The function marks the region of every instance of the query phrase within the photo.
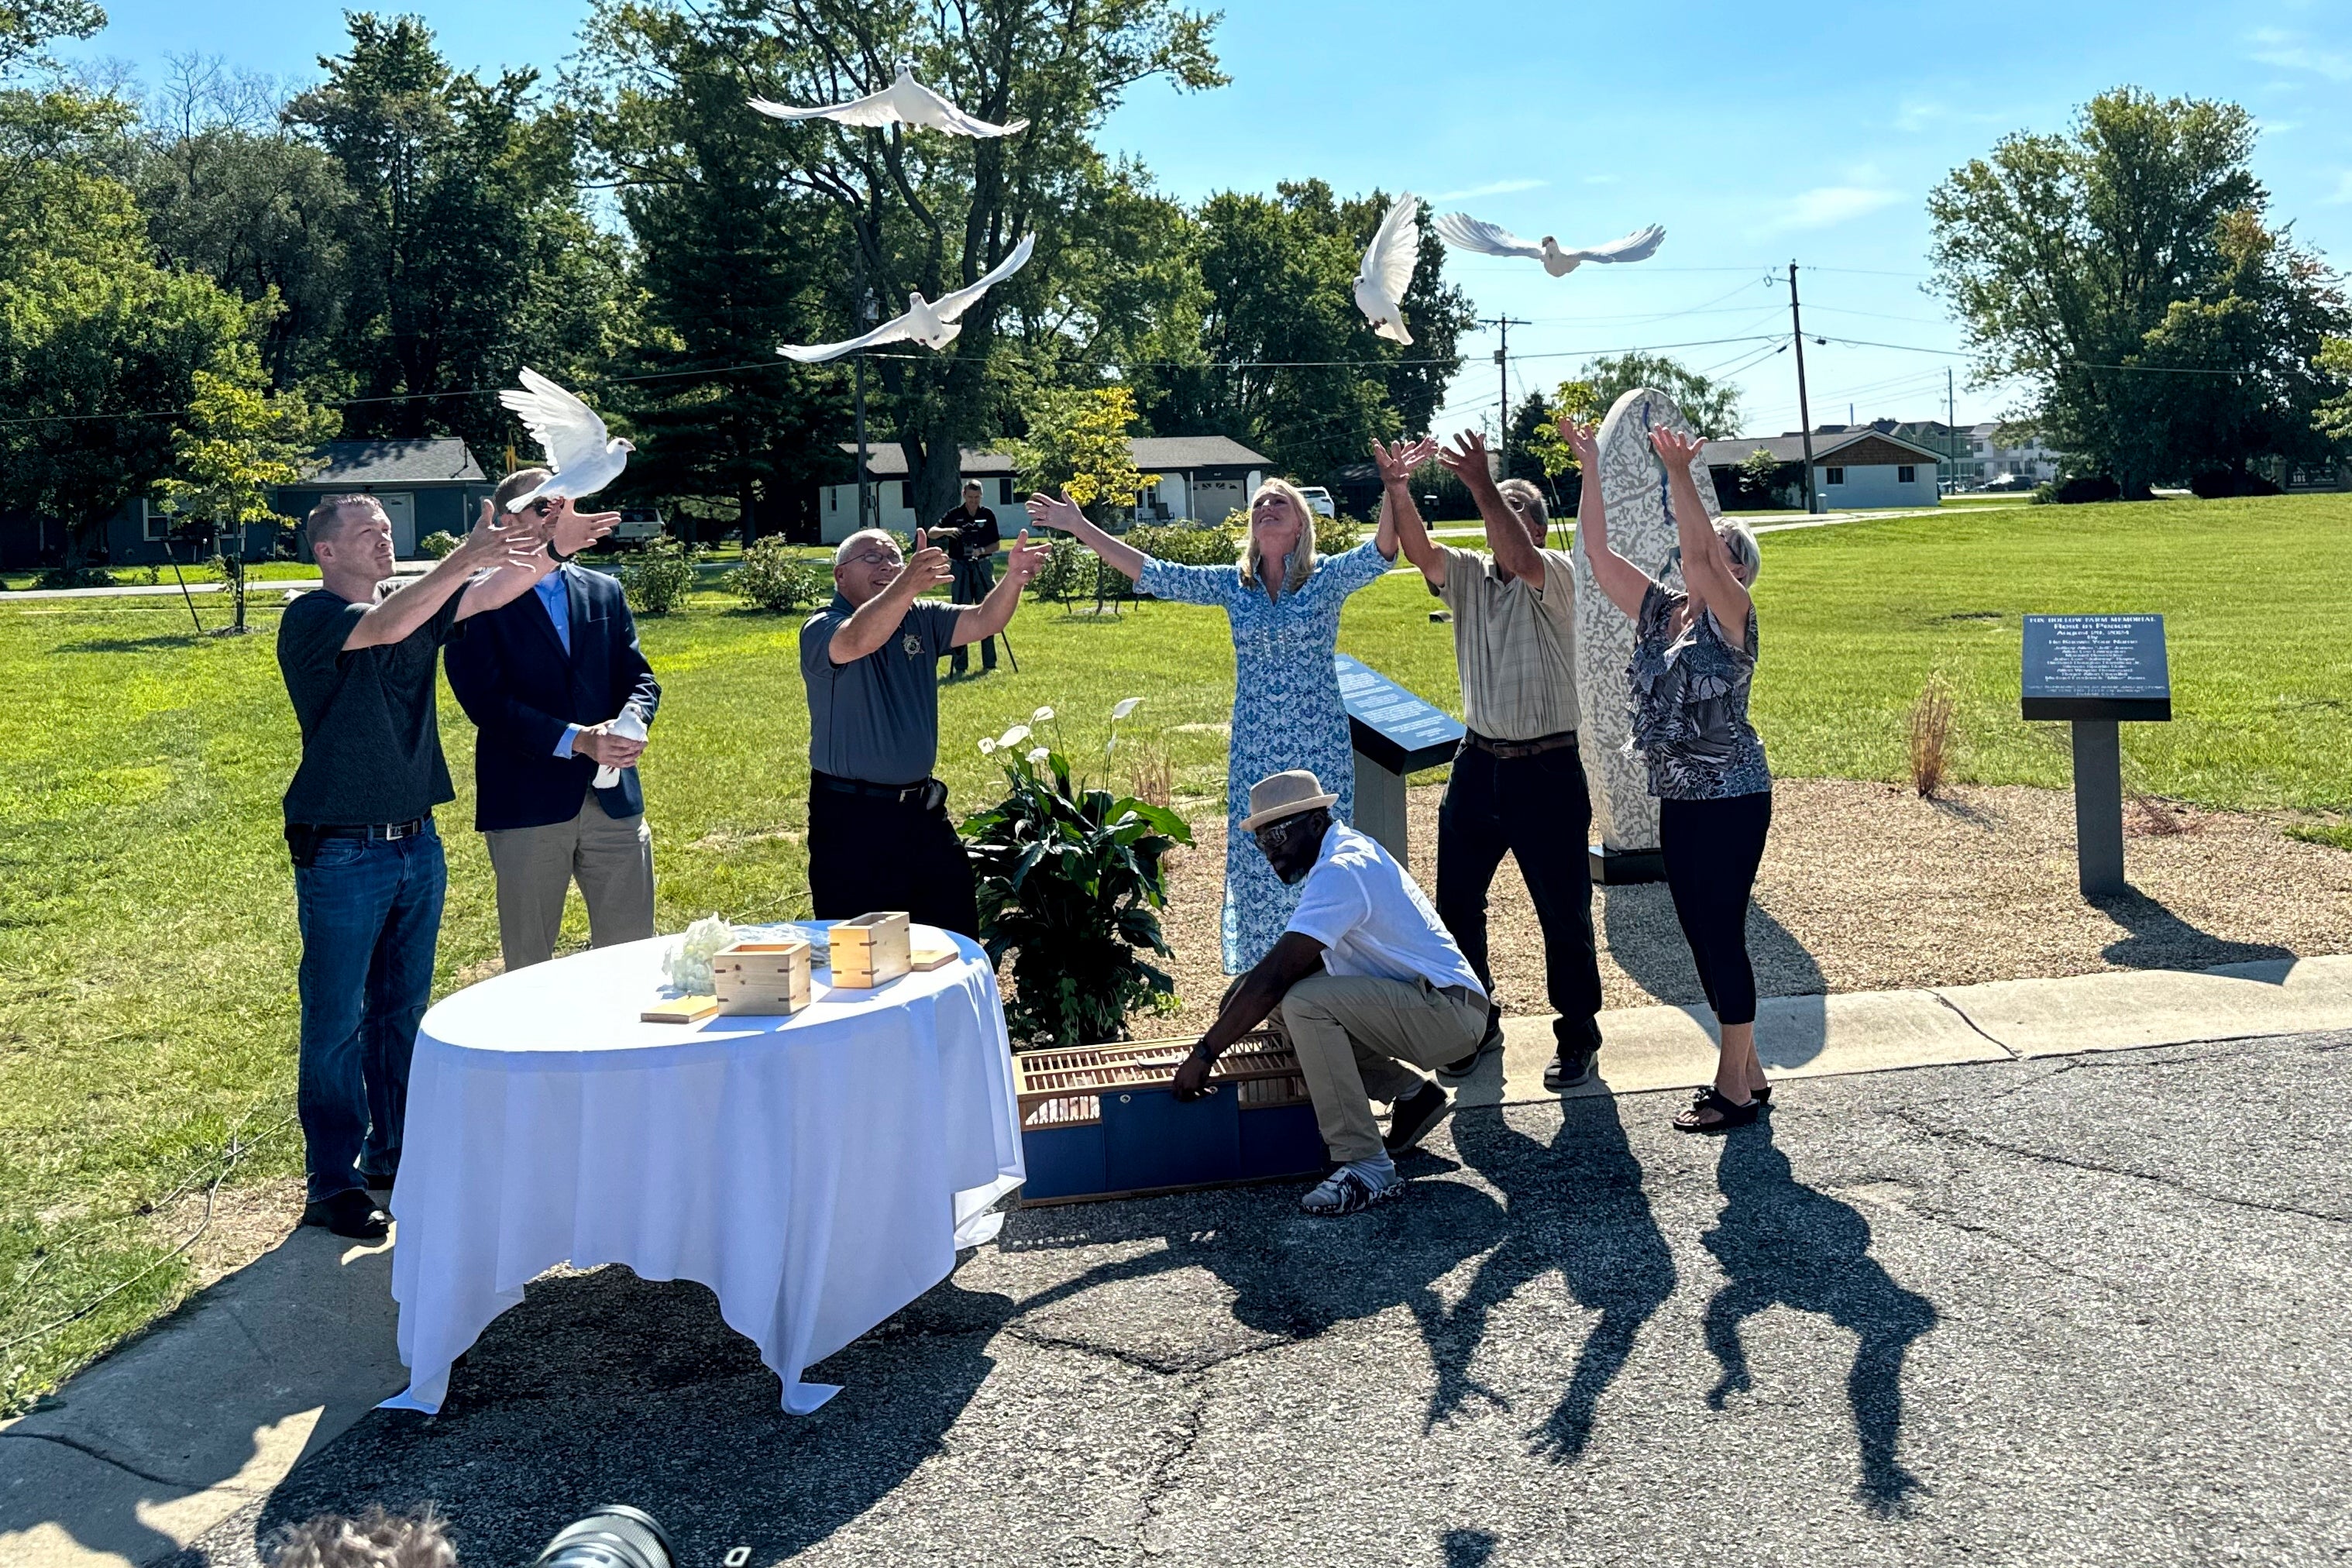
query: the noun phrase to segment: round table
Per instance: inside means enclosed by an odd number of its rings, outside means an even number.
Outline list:
[[[976,942],[916,926],[916,946],[955,944],[960,962],[863,990],[832,989],[818,968],[811,1005],[792,1017],[713,1016],[689,1026],[641,1023],[640,1013],[671,994],[660,972],[675,936],[591,951],[488,980],[446,998],[425,1015],[415,1048],[394,1212],[397,1226],[393,1271],[400,1355],[413,1380],[388,1407],[437,1411],[454,1360],[549,1267],[622,1263],[647,1280],[695,1279],[714,1290],[725,1322],[751,1340],[782,1380],[783,1409],[807,1415],[839,1389],[801,1381],[803,1369],[846,1345],[949,1275],[958,1248],[992,1239],[1003,1217],[992,1205],[1023,1181],[1022,1144],[1007,1037],[993,971]],[[825,956],[822,924],[762,931],[798,930]]]

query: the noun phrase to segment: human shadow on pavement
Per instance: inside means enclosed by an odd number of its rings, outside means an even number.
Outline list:
[[[1896,1458],[1902,1418],[1902,1372],[1907,1348],[1940,1321],[1931,1301],[1898,1285],[1869,1254],[1872,1229],[1861,1212],[1795,1180],[1789,1159],[1774,1143],[1769,1121],[1725,1133],[1717,1180],[1727,1202],[1715,1227],[1700,1237],[1727,1276],[1703,1315],[1706,1343],[1721,1366],[1721,1376],[1706,1398],[1711,1408],[1722,1410],[1729,1394],[1754,1387],[1740,1329],[1745,1321],[1776,1305],[1825,1316],[1860,1340],[1846,1387],[1860,1450],[1860,1498],[1874,1513],[1897,1514],[1924,1486]]]
[[[2288,949],[2273,944],[2239,942],[2217,936],[2180,918],[2161,902],[2128,885],[2123,892],[2092,898],[2089,901],[2131,933],[2105,947],[2101,954],[2108,963],[2126,967],[2186,969],[2281,960],[2292,962],[2296,955]]]
[[[1760,902],[1751,902],[1745,932],[1761,1007],[1759,1012],[1757,1047],[1767,1069],[1794,1068],[1813,1060],[1826,1045],[1826,978],[1810,950]],[[1713,1021],[1687,942],[1675,917],[1668,889],[1662,883],[1608,888],[1602,921],[1610,955],[1619,967],[1658,1001],[1694,1009],[1706,1025]]]
[[[1013,1310],[1009,1298],[944,1283],[808,1374],[844,1390],[812,1416],[784,1415],[777,1375],[760,1362],[757,1347],[722,1322],[713,1293],[693,1282],[648,1282],[618,1266],[532,1282],[524,1303],[498,1317],[456,1370],[440,1415],[378,1411],[286,1479],[255,1523],[257,1538],[323,1511],[355,1513],[373,1502],[398,1511],[432,1503],[448,1522],[465,1564],[527,1563],[561,1527],[604,1503],[623,1502],[651,1511],[677,1542],[681,1564],[717,1564],[740,1545],[752,1563],[775,1563],[823,1540],[873,1508],[934,1453],[995,1363],[986,1349]]]
[[[1560,1126],[1549,1147],[1517,1130],[1497,1110],[1460,1111],[1451,1121],[1452,1140],[1464,1163],[1503,1193],[1510,1224],[1504,1241],[1482,1261],[1434,1342],[1440,1380],[1426,1414],[1424,1431],[1450,1415],[1472,1394],[1500,1406],[1505,1401],[1471,1380],[1468,1370],[1492,1310],[1555,1269],[1580,1307],[1600,1314],[1588,1333],[1559,1404],[1529,1435],[1537,1450],[1563,1464],[1580,1459],[1590,1440],[1599,1400],[1626,1363],[1642,1327],[1673,1294],[1677,1278],[1671,1251],[1655,1221],[1612,1096],[1563,1101]]]
[[[1399,1162],[1412,1181],[1402,1197],[1338,1225],[1297,1212],[1303,1183],[1196,1194],[1111,1205],[1122,1214],[1088,1213],[1102,1205],[1017,1211],[1009,1217],[999,1246],[1015,1253],[1160,1237],[1164,1247],[1096,1265],[1021,1300],[1014,1331],[1070,1343],[1163,1372],[1194,1371],[1276,1344],[1313,1339],[1339,1323],[1370,1318],[1400,1305],[1412,1311],[1434,1363],[1458,1353],[1442,1342],[1452,1331],[1435,1282],[1505,1240],[1511,1221],[1491,1195],[1465,1183],[1427,1179],[1451,1164],[1423,1152]],[[1081,1299],[1135,1281],[1154,1280],[1192,1269],[1202,1270],[1223,1287],[1223,1295],[1160,1288],[1146,1297],[1095,1302],[1076,1315],[1066,1309]]]

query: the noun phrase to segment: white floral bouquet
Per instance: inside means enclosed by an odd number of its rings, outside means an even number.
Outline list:
[[[683,995],[709,995],[713,990],[712,959],[739,939],[735,928],[714,914],[692,923],[664,962],[664,974],[672,985]]]

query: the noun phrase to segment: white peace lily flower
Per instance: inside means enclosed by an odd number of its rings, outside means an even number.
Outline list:
[[[997,739],[996,744],[1002,748],[1010,748],[1029,738],[1032,731],[1027,724],[1016,724]]]
[[[1139,704],[1142,700],[1139,697],[1131,697],[1119,701],[1112,710],[1111,718],[1114,721],[1122,721],[1130,715]]]
[[[1032,719],[1033,723],[1047,721],[1055,718],[1055,710],[1049,706],[1041,706],[1033,712]]]
[[[1027,761],[1034,764],[1043,763],[1049,760],[1051,754],[1048,748],[1041,745],[1033,749],[1026,753]]]
[[[983,756],[991,754],[998,749],[998,742],[994,738],[983,737],[978,742],[978,749]]]

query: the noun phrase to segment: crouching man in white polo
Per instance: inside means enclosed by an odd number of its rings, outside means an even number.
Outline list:
[[[1274,948],[1228,992],[1219,1015],[1175,1076],[1173,1093],[1188,1101],[1202,1093],[1217,1055],[1276,1011],[1298,1058],[1334,1172],[1301,1201],[1307,1213],[1349,1215],[1399,1195],[1403,1185],[1391,1157],[1418,1144],[1450,1104],[1445,1089],[1413,1069],[1450,1063],[1472,1052],[1486,1029],[1487,1000],[1472,968],[1409,873],[1372,839],[1330,818],[1335,799],[1310,771],[1277,773],[1251,787],[1250,814],[1243,821],[1282,882],[1305,884],[1296,911]],[[1370,1102],[1391,1103],[1391,1129],[1383,1139]]]

